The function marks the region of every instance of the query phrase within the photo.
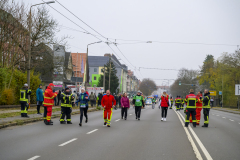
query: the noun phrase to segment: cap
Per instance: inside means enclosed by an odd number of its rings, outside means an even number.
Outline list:
[[[141,93],[141,91],[139,90],[136,92]]]
[[[52,82],[51,84],[50,82],[49,87],[51,86],[55,86]]]
[[[85,89],[83,88],[80,89],[85,91]]]
[[[65,90],[69,90],[68,86],[67,88],[66,86]]]
[[[26,83],[23,85],[26,87],[28,87],[28,84]]]

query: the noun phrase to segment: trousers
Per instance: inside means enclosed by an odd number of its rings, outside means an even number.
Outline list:
[[[125,114],[125,118],[127,118],[127,114],[128,108],[122,108],[121,112],[121,116],[124,117]]]
[[[47,114],[46,118],[47,122],[50,122],[52,113],[52,106],[50,107],[46,107],[47,109]]]
[[[84,115],[86,119],[88,119],[87,110],[87,108],[81,108],[80,106],[80,123],[82,123],[83,115]]]
[[[65,121],[65,115],[67,119],[67,121],[71,121],[71,116],[72,108],[70,107],[61,107],[61,113],[60,122],[63,121]]]
[[[104,122],[107,122],[107,125],[110,125],[111,120],[112,116],[112,108],[110,109],[105,109],[103,110],[103,114]]]
[[[167,116],[168,107],[161,107],[162,111],[162,118],[166,118]]]
[[[44,108],[43,119],[46,120],[47,112],[47,107],[45,105]]]
[[[209,116],[210,108],[203,108],[204,120],[204,124],[207,128],[209,124]]]
[[[21,117],[26,117],[27,115],[28,107],[27,106],[27,102],[23,102],[19,103],[21,104]]]
[[[185,127],[188,127],[190,121],[189,118],[190,120],[190,115],[192,115],[192,118],[193,126],[196,127],[196,116],[195,118],[196,113],[196,109],[194,108],[187,108],[186,111],[187,109],[186,113],[185,122]]]
[[[181,105],[182,104],[178,103],[177,104],[176,110],[180,110]]]
[[[136,118],[140,118],[141,114],[141,112],[142,106],[135,106],[135,112]]]

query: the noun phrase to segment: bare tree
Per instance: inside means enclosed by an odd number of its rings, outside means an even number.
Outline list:
[[[157,90],[157,87],[154,81],[150,79],[143,79],[143,81],[141,83],[139,88],[141,92],[143,92],[144,95],[149,96],[151,94],[152,94],[153,91]]]

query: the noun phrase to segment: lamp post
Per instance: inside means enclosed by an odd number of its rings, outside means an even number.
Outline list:
[[[89,83],[89,71],[88,58],[88,46],[94,44],[103,42],[101,41],[100,41],[98,42],[91,43],[87,45],[87,50],[86,63],[86,72],[85,85],[85,90],[87,90],[87,83]]]
[[[29,13],[29,33],[28,44],[29,42],[28,47],[28,63],[27,76],[27,80],[28,86],[30,89],[30,73],[31,65],[30,67],[31,63],[31,35],[32,29],[31,31],[32,27],[31,12],[31,8],[34,6],[45,4],[55,3],[55,1],[50,1],[46,2],[37,4],[31,5]],[[30,101],[30,96],[28,97],[29,99],[29,103]]]

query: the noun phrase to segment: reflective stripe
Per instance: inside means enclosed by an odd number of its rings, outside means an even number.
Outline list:
[[[67,121],[71,121],[71,119],[67,119]]]
[[[48,105],[54,105],[54,103],[47,103],[43,102],[43,104]]]

